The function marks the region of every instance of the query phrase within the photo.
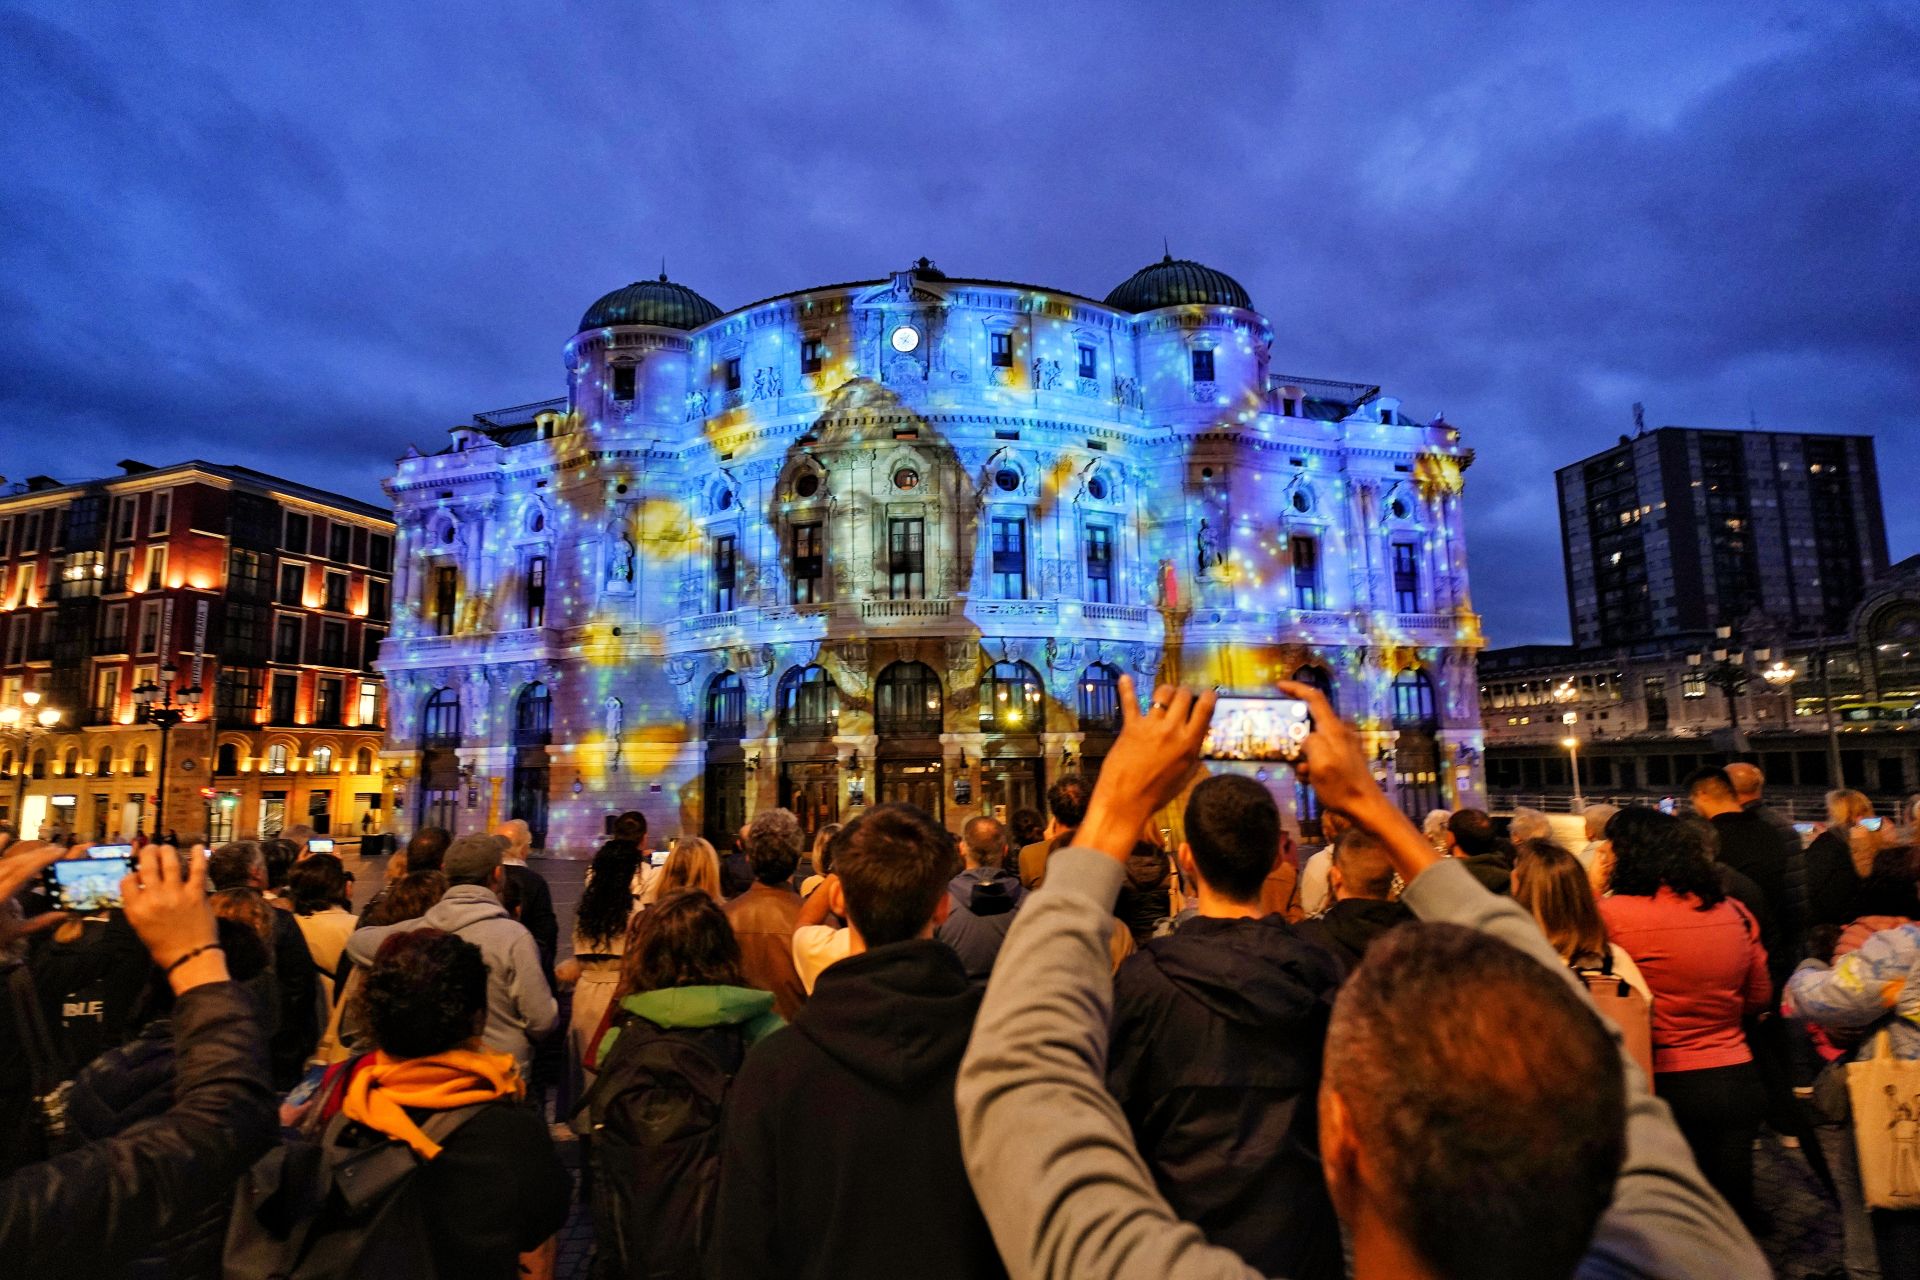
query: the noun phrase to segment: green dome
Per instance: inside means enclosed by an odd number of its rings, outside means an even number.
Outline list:
[[[1108,305],[1130,312],[1142,312],[1164,307],[1184,305],[1215,305],[1251,309],[1251,300],[1243,286],[1226,274],[1191,260],[1175,260],[1168,254],[1159,262],[1139,270],[1112,291],[1105,300]]]
[[[663,272],[656,281],[638,281],[608,293],[593,304],[582,317],[579,331],[622,325],[650,325],[690,330],[710,322],[722,314],[719,307],[693,290],[668,280]]]

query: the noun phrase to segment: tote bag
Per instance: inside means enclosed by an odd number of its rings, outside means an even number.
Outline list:
[[[1610,948],[1601,970],[1579,970],[1579,976],[1585,980],[1592,1000],[1603,1018],[1621,1031],[1626,1050],[1639,1065],[1650,1089],[1653,1083],[1651,1013],[1648,1001],[1630,983],[1612,973],[1612,956]]]
[[[1866,1203],[1871,1209],[1920,1210],[1920,1060],[1900,1059],[1892,1055],[1890,1033],[1884,1029],[1874,1037],[1870,1049],[1845,1067],[1862,1185]]]

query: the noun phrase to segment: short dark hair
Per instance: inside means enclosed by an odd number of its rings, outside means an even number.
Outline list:
[[[1624,1064],[1612,1038],[1564,975],[1490,935],[1453,924],[1408,922],[1373,943],[1334,1007],[1325,1050],[1325,1081],[1351,1116],[1354,1140],[1371,1155],[1369,1192],[1412,1249],[1442,1277],[1526,1280],[1571,1276],[1610,1198],[1625,1150]]]
[[[692,986],[744,986],[741,949],[725,912],[710,896],[697,890],[672,891],[646,910],[635,915],[627,935],[618,990],[619,997],[653,990]]]
[[[479,947],[443,930],[425,927],[393,933],[380,944],[366,978],[364,993],[366,1011],[375,1042],[383,1051],[398,1058],[419,1058],[450,1050],[474,1035],[476,1022],[487,1007],[487,967]]]
[[[1011,829],[1014,843],[1021,847],[1038,842],[1044,837],[1046,822],[1045,818],[1038,810],[1030,808],[1021,808],[1013,811],[1009,816],[1008,823]]]
[[[636,809],[623,812],[615,818],[611,834],[614,839],[629,841],[637,848],[644,841],[648,831],[648,822],[644,814]]]
[[[795,815],[784,807],[760,811],[749,824],[743,844],[743,851],[755,880],[764,884],[775,885],[790,880],[798,863],[803,843],[803,834]]]
[[[1497,847],[1497,837],[1491,816],[1484,810],[1473,808],[1461,808],[1452,813],[1447,825],[1461,852],[1469,856],[1476,856],[1494,852]]]
[[[1280,852],[1280,811],[1270,793],[1255,780],[1239,774],[1224,773],[1210,776],[1195,786],[1189,798],[1184,819],[1186,836],[1198,873],[1210,888],[1237,903],[1256,902]]]
[[[409,841],[406,850],[408,872],[442,870],[446,853],[452,839],[451,833],[443,828],[430,826],[420,828]]]
[[[1084,820],[1092,790],[1084,777],[1077,773],[1068,773],[1060,776],[1047,791],[1046,799],[1052,816],[1065,828],[1077,828]]]
[[[298,857],[298,846],[288,840],[274,838],[262,842],[269,888],[282,889],[287,886],[290,871]]]
[[[1737,803],[1737,795],[1731,779],[1723,768],[1716,766],[1708,766],[1697,769],[1687,776],[1683,784],[1689,797],[1704,793],[1727,803]]]
[[[296,914],[304,915],[334,907],[346,908],[351,906],[350,882],[341,860],[337,855],[321,853],[302,860],[291,869],[289,886]]]
[[[264,870],[266,862],[265,853],[258,842],[250,840],[226,842],[212,851],[208,858],[207,870],[209,883],[215,891],[237,888],[252,888],[252,873],[257,868]]]
[[[881,804],[847,825],[832,841],[835,872],[842,886],[851,922],[869,948],[915,938],[930,921],[949,880],[958,872],[960,860],[950,834],[916,806],[898,803]]]
[[[440,901],[450,884],[442,871],[411,871],[389,886],[376,903],[369,906],[364,923],[368,925],[388,925],[419,918]]]
[[[1718,904],[1726,896],[1707,844],[1714,831],[1705,823],[1691,824],[1647,806],[1624,807],[1609,820],[1605,833],[1615,856],[1608,887],[1616,895],[1652,897],[1664,886],[1677,894],[1697,896],[1703,910]]]
[[[1370,832],[1353,829],[1340,834],[1333,845],[1332,862],[1339,869],[1345,889],[1354,897],[1385,901],[1391,895],[1395,872],[1384,842]]]

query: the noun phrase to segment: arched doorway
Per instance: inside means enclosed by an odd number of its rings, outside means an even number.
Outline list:
[[[1393,769],[1400,808],[1417,822],[1430,810],[1442,807],[1441,768],[1437,737],[1439,725],[1433,682],[1423,669],[1415,667],[1401,671],[1392,685],[1392,719],[1397,732],[1393,760]]]
[[[423,708],[420,746],[419,791],[416,807],[416,827],[435,826],[455,833],[461,782],[457,749],[461,740],[461,717],[458,697],[451,688],[441,688],[430,695]]]
[[[552,702],[549,690],[544,684],[536,682],[526,687],[516,699],[512,735],[513,761],[510,816],[525,821],[531,833],[532,847],[544,849],[549,820],[550,763],[546,748],[551,741]]]
[[[931,668],[920,662],[895,662],[882,671],[875,685],[875,729],[879,738],[877,799],[879,803],[909,803],[941,822],[944,818],[944,783],[940,736],[943,726],[944,695],[939,678]]]
[[[1025,662],[1004,661],[991,664],[980,682],[979,729],[990,737],[983,749],[981,795],[983,811],[1004,821],[1015,809],[1032,808],[1044,812],[1045,767],[1040,736],[1045,727],[1045,690],[1036,671]]]
[[[720,849],[730,849],[745,818],[746,766],[741,742],[745,728],[746,694],[742,678],[732,670],[717,673],[707,685],[702,726],[706,746],[703,785],[702,829],[704,837]]]
[[[795,813],[809,843],[821,827],[839,821],[839,764],[833,737],[837,731],[840,712],[840,693],[825,669],[817,665],[789,669],[780,681],[776,695],[776,722],[780,745],[778,803]]]

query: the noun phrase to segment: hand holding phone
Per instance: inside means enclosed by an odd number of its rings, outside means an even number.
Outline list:
[[[45,874],[47,894],[55,910],[85,914],[122,907],[121,883],[132,867],[130,846],[99,846],[85,858],[61,860],[49,866]],[[113,849],[119,851],[102,856],[98,850]]]

